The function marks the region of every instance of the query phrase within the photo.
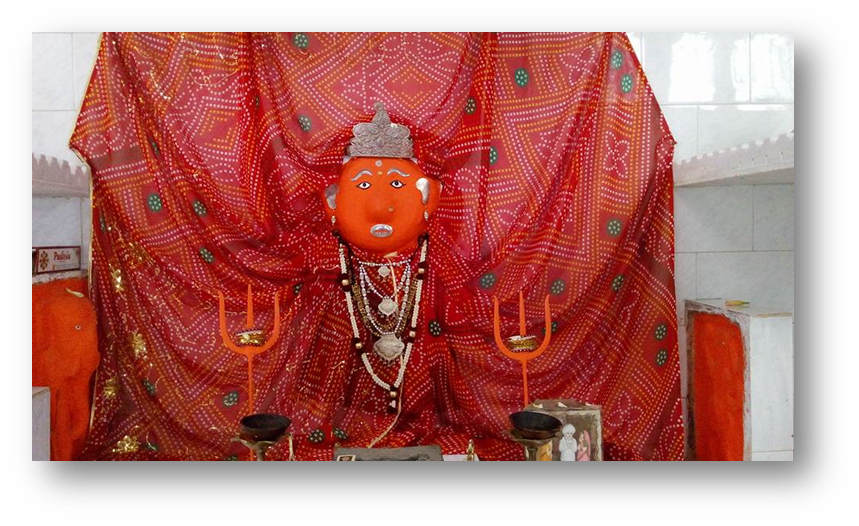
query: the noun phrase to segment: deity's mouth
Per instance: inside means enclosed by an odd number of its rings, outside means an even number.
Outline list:
[[[375,224],[370,229],[370,234],[375,237],[382,238],[388,237],[392,235],[393,231],[393,226],[386,224]]]

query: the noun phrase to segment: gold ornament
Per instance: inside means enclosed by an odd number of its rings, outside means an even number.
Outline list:
[[[112,450],[113,453],[125,454],[130,453],[134,453],[139,450],[140,444],[136,436],[125,435],[122,439],[117,442],[116,446]]]
[[[265,342],[265,337],[262,330],[249,330],[235,334],[238,340],[236,345],[243,346],[262,346]]]
[[[532,351],[538,347],[538,342],[534,336],[522,336],[516,335],[507,339],[507,343],[511,351],[515,352]]]
[[[115,268],[111,265],[109,265],[109,270],[111,278],[115,292],[120,293],[124,291],[124,286],[122,278],[122,274],[121,269]]]
[[[111,377],[106,381],[102,391],[103,395],[106,399],[111,399],[115,398],[118,393],[119,389],[118,381],[117,377]]]
[[[135,332],[131,334],[129,339],[131,348],[132,348],[135,359],[142,360],[147,360],[147,345],[143,335],[138,332]]]
[[[137,267],[144,263],[149,257],[145,250],[132,242],[127,242],[125,249],[125,261],[129,264],[132,269]]]

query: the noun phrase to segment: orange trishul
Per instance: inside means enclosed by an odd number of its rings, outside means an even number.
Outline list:
[[[279,300],[280,290],[274,296],[274,323],[272,331],[268,338],[263,342],[255,343],[236,343],[227,329],[226,320],[225,298],[222,292],[218,290],[219,302],[219,321],[220,333],[225,346],[230,350],[246,357],[248,370],[248,395],[249,399],[248,414],[254,413],[253,358],[257,355],[269,350],[279,338],[280,330],[280,309]],[[248,289],[246,330],[250,331],[254,330],[253,300],[251,284]]]
[[[494,333],[496,344],[505,356],[521,363],[522,367],[523,383],[523,392],[524,400],[523,407],[527,406],[530,400],[529,396],[527,376],[527,362],[539,356],[545,351],[549,344],[551,337],[551,314],[548,294],[544,301],[545,335],[541,344],[535,350],[524,352],[515,352],[507,348],[504,340],[501,335],[500,319],[499,312],[499,303],[497,297],[493,296],[494,310]],[[522,337],[526,336],[525,311],[523,295],[520,290],[519,297],[519,335]]]

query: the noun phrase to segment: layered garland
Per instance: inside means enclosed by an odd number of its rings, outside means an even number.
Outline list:
[[[424,236],[420,243],[419,256],[414,285],[410,283],[411,267],[407,265],[408,278],[404,275],[401,279],[406,291],[404,295],[404,305],[400,308],[394,323],[388,324],[379,323],[371,312],[364,288],[359,285],[358,281],[364,279],[369,280],[362,266],[359,271],[358,280],[354,279],[353,273],[348,262],[347,248],[338,235],[338,245],[340,268],[340,282],[349,315],[353,336],[353,346],[360,354],[361,361],[374,382],[388,393],[388,412],[397,413],[401,399],[401,388],[416,336],[416,329],[419,316],[421,295],[427,268],[426,263],[428,237]],[[358,326],[357,310],[365,327],[372,335],[380,338],[393,337],[405,339],[405,350],[396,357],[400,360],[397,375],[392,383],[387,382],[378,376],[373,368]],[[387,264],[359,262],[359,265],[377,266],[401,266],[411,262],[410,257],[409,260]],[[407,319],[409,330],[403,335]],[[379,358],[385,358],[377,352]],[[384,296],[376,290],[377,295]],[[393,294],[397,295],[397,287]]]

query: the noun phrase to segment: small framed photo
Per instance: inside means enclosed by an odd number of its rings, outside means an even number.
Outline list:
[[[337,455],[336,460],[337,461],[355,461],[356,459],[356,455],[352,454],[340,454],[342,455]]]
[[[571,399],[565,400],[537,400],[528,406],[525,410],[544,413],[558,418],[562,423],[561,430],[552,442],[552,460],[563,461],[602,461],[602,439],[601,410],[600,406],[587,404]]]

